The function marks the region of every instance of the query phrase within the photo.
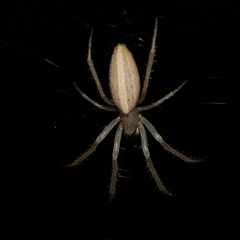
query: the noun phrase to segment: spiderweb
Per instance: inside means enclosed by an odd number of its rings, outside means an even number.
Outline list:
[[[0,49],[1,135],[3,148],[0,163],[0,201],[1,239],[94,239],[137,239],[145,233],[149,239],[239,239],[240,174],[238,150],[239,144],[239,113],[240,9],[230,1],[209,1],[205,4],[201,1],[170,1],[166,3],[142,2],[132,7],[118,3],[82,3],[78,1],[7,1],[1,7]],[[189,81],[179,93],[159,107],[144,113],[167,142],[187,155],[199,157],[210,156],[202,163],[188,165],[165,151],[148,135],[151,157],[162,180],[173,193],[179,193],[174,197],[165,196],[158,191],[145,165],[139,136],[123,137],[118,161],[121,169],[119,174],[116,199],[108,203],[108,188],[110,183],[111,165],[114,131],[99,145],[96,152],[77,168],[67,169],[62,166],[71,162],[88,148],[102,130],[116,115],[97,109],[80,97],[72,84],[74,80],[81,89],[93,99],[102,103],[86,62],[89,35],[93,28],[92,57],[105,93],[110,97],[108,77],[109,63],[114,46],[120,42],[125,43],[133,54],[143,80],[152,37],[155,17],[158,17],[157,53],[145,103],[156,101],[188,79]]]

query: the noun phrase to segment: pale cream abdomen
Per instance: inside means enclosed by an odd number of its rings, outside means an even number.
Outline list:
[[[140,87],[140,83],[139,76],[136,64],[132,55],[124,44],[120,44],[115,47],[111,60],[109,78],[110,76],[110,87],[112,96],[115,103],[119,110],[125,114],[127,114],[133,110],[136,106],[139,97]]]

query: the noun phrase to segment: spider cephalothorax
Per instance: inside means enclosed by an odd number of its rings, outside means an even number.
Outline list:
[[[126,114],[120,113],[120,120],[122,124],[124,129],[124,133],[128,135],[132,135],[133,133],[137,131],[138,122],[140,121],[140,116],[138,108],[136,108],[128,114]]]

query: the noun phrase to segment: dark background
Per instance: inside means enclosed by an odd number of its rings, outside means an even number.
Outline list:
[[[90,239],[137,239],[143,235],[148,239],[238,239],[240,235],[240,187],[239,142],[240,44],[240,9],[231,1],[150,1],[128,5],[122,2],[104,3],[81,3],[77,1],[48,1],[7,1],[1,6],[0,55],[0,98],[2,147],[0,162],[0,239]],[[171,198],[159,192],[146,167],[139,136],[123,137],[118,161],[121,169],[119,174],[116,199],[109,204],[108,195],[111,172],[111,158],[115,128],[98,147],[95,153],[76,168],[64,168],[65,164],[70,163],[87,150],[102,130],[118,114],[97,109],[79,95],[71,82],[76,82],[81,89],[93,99],[103,104],[87,66],[86,57],[90,32],[94,28],[92,56],[104,90],[110,97],[108,74],[111,54],[117,43],[124,42],[133,54],[142,80],[144,75],[153,33],[155,16],[158,20],[157,52],[145,104],[156,101],[188,79],[188,83],[172,98],[155,108],[142,113],[158,130],[166,142],[186,155],[200,158],[209,155],[203,163],[188,164],[168,153],[148,134],[151,157],[163,182],[176,196]]]

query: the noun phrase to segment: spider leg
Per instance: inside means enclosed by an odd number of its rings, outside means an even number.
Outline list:
[[[155,20],[155,25],[153,37],[152,42],[151,49],[149,53],[149,56],[146,70],[145,77],[142,90],[141,95],[138,101],[138,104],[142,103],[145,98],[147,91],[148,86],[151,72],[152,72],[152,67],[154,60],[156,49],[156,45],[157,27],[157,17]]]
[[[200,162],[204,160],[207,156],[205,158],[201,159],[193,159],[184,155],[176,150],[174,149],[164,141],[160,135],[157,131],[155,127],[145,118],[142,116],[140,116],[141,118],[142,123],[144,124],[156,140],[167,150],[179,158],[186,162],[191,163]]]
[[[79,164],[91,154],[94,152],[98,145],[108,134],[119,122],[120,121],[120,117],[118,117],[115,119],[107,125],[104,129],[96,139],[92,146],[82,155],[78,158],[72,163],[67,165],[66,167],[73,167],[78,165]]]
[[[142,123],[140,121],[138,124],[139,131],[141,136],[142,146],[143,152],[145,156],[147,164],[147,166],[151,173],[159,189],[159,190],[168,195],[172,195],[164,186],[157,173],[155,169],[152,160],[151,162],[150,154],[148,146],[147,138],[145,129]]]
[[[74,81],[73,83],[75,87],[82,97],[86,99],[86,100],[90,102],[95,106],[103,110],[112,111],[117,111],[117,108],[112,106],[108,106],[102,105],[96,102],[90,98],[84,93],[80,90],[80,89],[76,84]]]
[[[155,102],[145,106],[139,107],[139,111],[143,111],[148,110],[155,107],[159,105],[163,102],[171,97],[176,93],[186,84],[187,80],[184,82],[177,88],[173,91],[172,91],[168,94],[164,96],[164,97],[159,100]]]
[[[114,141],[114,144],[112,158],[112,173],[110,187],[109,191],[110,195],[110,199],[111,201],[114,197],[116,189],[116,185],[118,170],[119,170],[117,161],[118,153],[119,155],[120,144],[123,128],[122,124],[120,123],[117,130]]]
[[[115,105],[114,102],[107,97],[104,92],[99,79],[97,73],[95,69],[91,55],[92,41],[92,36],[93,30],[90,35],[89,42],[88,52],[87,61],[89,67],[98,89],[100,95],[105,102],[110,105]]]

